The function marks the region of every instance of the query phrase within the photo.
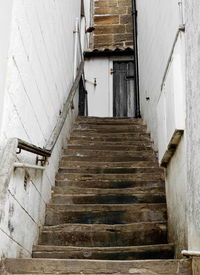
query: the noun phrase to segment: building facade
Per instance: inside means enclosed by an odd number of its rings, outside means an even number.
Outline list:
[[[107,1],[93,1],[93,23],[95,29],[93,33],[90,45],[90,48],[85,51],[85,60],[86,88],[88,93],[89,115],[94,116],[110,117],[115,116],[124,116],[135,117],[134,78],[134,67],[133,44],[133,28],[132,11],[133,9],[131,0],[124,1],[122,0],[111,0]]]

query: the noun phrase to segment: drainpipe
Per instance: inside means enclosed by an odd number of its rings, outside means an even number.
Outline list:
[[[179,21],[180,19],[179,27],[180,31],[182,28],[184,31],[185,27],[184,21],[183,6],[183,0],[178,0],[179,10]]]
[[[135,78],[134,84],[135,92],[135,116],[136,118],[140,118],[141,117],[140,112],[140,103],[139,86],[139,75],[138,58],[138,51],[137,34],[137,11],[136,0],[132,0],[132,9],[133,27],[133,37],[134,55],[134,60]]]
[[[80,19],[76,18],[75,29],[74,33],[75,37],[74,48],[74,81],[76,78],[77,72],[77,68],[78,52],[78,46],[79,40],[78,42],[79,36],[79,20]]]

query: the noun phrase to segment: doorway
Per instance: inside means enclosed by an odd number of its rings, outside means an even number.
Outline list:
[[[135,87],[134,83],[135,79],[134,74],[134,62],[132,61],[113,61],[113,116],[116,117],[135,117],[135,105],[136,107],[135,100]]]

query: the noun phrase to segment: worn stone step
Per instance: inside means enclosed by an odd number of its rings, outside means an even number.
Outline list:
[[[45,226],[42,231],[40,236],[39,243],[41,245],[51,245],[74,246],[102,247],[123,246],[134,246],[141,245],[160,244],[167,243],[167,230],[165,222],[149,222],[147,223],[137,223],[118,225],[96,224],[66,224],[55,226]]]
[[[112,168],[110,169],[117,168],[159,168],[158,163],[157,161],[143,161],[117,162],[90,162],[84,161],[86,162],[80,161],[60,161],[60,169],[72,168],[76,168],[78,172],[80,170],[78,169],[86,168],[103,169]]]
[[[71,135],[70,140],[66,142],[68,143],[66,144],[71,143],[73,144],[74,142],[79,144],[88,143],[110,143],[114,144],[119,143],[136,145],[141,144],[152,144],[152,142],[149,135],[142,136],[134,134],[135,135],[127,135],[129,136],[123,135],[122,137],[118,135],[113,135],[115,136],[110,135],[104,136],[100,135],[92,136],[84,136],[86,135],[75,136]]]
[[[114,189],[119,188],[117,189],[124,188],[128,188],[143,187],[148,188],[149,186],[152,187],[160,187],[164,186],[164,181],[162,180],[150,180],[149,178],[145,179],[139,178],[140,179],[132,180],[128,180],[124,179],[120,180],[121,179],[109,180],[84,180],[80,181],[72,180],[56,180],[56,186],[70,187],[87,188],[103,188]]]
[[[140,154],[130,156],[126,155],[122,156],[118,155],[111,155],[109,156],[105,154],[106,155],[100,155],[100,156],[96,154],[95,156],[95,153],[92,157],[91,155],[86,155],[79,154],[75,155],[63,155],[61,161],[72,161],[95,162],[128,162],[133,161],[131,162],[140,161],[155,161],[157,160],[156,156],[152,155],[148,155]]]
[[[58,172],[59,172],[59,174],[75,173],[92,174],[129,174],[146,173],[150,174],[151,173],[158,173],[162,174],[164,172],[163,169],[162,169],[158,167],[146,167],[128,168],[130,167],[124,168],[103,168],[99,167],[99,168],[90,167],[86,168],[87,167],[82,168],[78,168],[78,170],[75,166],[74,168],[60,168]]]
[[[30,275],[46,274],[50,275],[57,274],[96,274],[100,274],[104,275],[109,274],[121,274],[125,275],[131,274],[136,275],[154,275],[152,274],[161,275],[191,275],[191,260],[179,260],[175,259],[167,260],[132,260],[126,261],[104,260],[66,259],[5,259],[2,267],[5,271],[11,274],[32,274]]]
[[[115,125],[107,124],[103,125],[93,124],[75,124],[73,127],[72,131],[91,131],[103,133],[105,132],[107,133],[132,132],[142,133],[147,131],[147,127],[145,125],[131,124],[127,124],[125,125],[121,124]]]
[[[145,141],[146,139],[150,139],[150,134],[145,132],[138,133],[137,131],[127,132],[129,131],[121,132],[114,132],[110,131],[101,132],[97,132],[90,130],[84,130],[86,131],[78,130],[74,130],[72,133],[71,137],[78,137],[95,138],[99,137],[104,138],[121,138],[121,141],[124,137],[124,139],[128,139],[137,140]]]
[[[145,128],[146,130],[147,126],[146,125],[140,122],[138,124],[138,121],[131,121],[135,123],[131,123],[127,121],[121,121],[124,123],[120,123],[120,121],[115,121],[114,124],[112,120],[109,124],[108,122],[91,123],[76,121],[73,125],[74,128],[86,128],[95,129],[104,128],[102,129],[109,128],[128,128],[126,129],[132,128],[136,128],[140,129],[141,128]]]
[[[164,244],[160,245],[137,246],[121,247],[84,247],[50,246],[34,246],[33,251],[33,258],[46,258],[67,259],[86,259],[109,260],[128,260],[151,259],[168,259],[173,258],[174,254],[174,244]]]
[[[132,151],[114,150],[109,150],[103,149],[101,150],[95,149],[91,151],[82,147],[84,148],[78,149],[71,149],[69,148],[65,150],[64,149],[63,156],[68,155],[73,156],[83,156],[81,157],[88,156],[101,156],[106,157],[104,156],[125,157],[132,157],[141,156],[154,158],[155,154],[153,150],[145,151],[145,150],[141,152],[139,151]]]
[[[165,193],[165,189],[164,185],[157,187],[152,187],[150,184],[149,186],[141,187],[139,186],[131,188],[122,188],[124,189],[118,188],[111,188],[113,189],[105,188],[95,188],[94,187],[88,188],[69,187],[63,186],[56,186],[51,189],[54,191],[54,194],[79,194],[85,194],[83,195],[89,194],[104,195],[115,194],[119,195],[117,194],[150,194]]]
[[[95,125],[99,124],[103,124],[108,125],[109,123],[114,124],[139,124],[143,125],[143,120],[140,118],[125,118],[107,117],[78,117],[75,123],[82,124],[95,124]]]
[[[164,175],[161,173],[146,173],[126,174],[95,174],[73,173],[63,174],[59,173],[56,177],[57,180],[72,181],[102,181],[102,187],[104,181],[110,181],[114,182],[115,181],[119,182],[125,181],[123,182],[136,181],[140,181],[138,180],[145,181],[159,181],[164,180]]]
[[[105,205],[93,204],[94,205],[88,204],[74,205],[50,204],[47,209],[46,214],[46,218],[45,225],[49,226],[62,224],[67,223],[97,224],[124,224],[128,223],[139,222],[166,221],[167,216],[166,211],[166,203],[158,204],[141,204],[126,204],[128,205],[120,204],[103,204]]]
[[[130,194],[126,194],[122,193],[125,191],[122,191],[120,195],[120,193],[111,192],[108,194],[77,194],[70,194],[66,195],[60,194],[53,194],[53,195],[51,202],[53,203],[66,204],[120,204],[141,203],[165,203],[166,201],[165,197],[165,193],[149,194],[134,194],[128,193]]]
[[[84,138],[78,137],[76,138],[72,138],[65,143],[67,147],[67,145],[89,145],[93,146],[95,145],[99,147],[104,146],[126,146],[130,145],[135,146],[149,146],[151,147],[153,143],[149,140],[140,141],[142,140],[135,141],[130,139],[131,140],[128,140],[124,139],[120,141],[118,140],[115,141],[115,139],[112,141],[108,141],[104,140],[100,141],[99,139]]]
[[[64,152],[69,149],[78,150],[94,150],[112,151],[110,152],[115,151],[149,151],[153,152],[151,145],[116,145],[114,144],[110,145],[106,145],[102,146],[102,144],[96,145],[98,144],[91,145],[90,143],[89,145],[85,144],[81,144],[73,145],[75,144],[70,145],[70,144],[65,147],[64,148]]]
[[[92,161],[99,162],[120,162],[141,161],[156,161],[157,159],[156,154],[146,151],[147,152],[132,151],[126,152],[128,151],[109,151],[103,150],[105,151],[95,150],[91,151],[85,150],[76,150],[68,149],[62,156],[61,161],[81,161],[94,162]]]

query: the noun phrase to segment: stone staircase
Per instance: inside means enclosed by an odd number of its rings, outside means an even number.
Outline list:
[[[167,239],[167,218],[164,179],[164,172],[158,165],[156,156],[153,150],[149,135],[141,119],[93,118],[87,118],[78,118],[76,122],[69,142],[64,149],[51,201],[47,208],[45,225],[41,232],[38,245],[33,247],[33,259],[6,259],[2,268],[6,274],[128,274],[153,275],[157,274],[176,275],[191,275],[190,261],[173,259],[174,255],[174,246]]]

